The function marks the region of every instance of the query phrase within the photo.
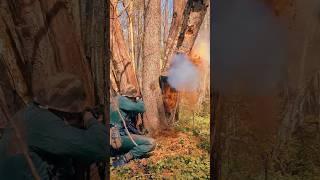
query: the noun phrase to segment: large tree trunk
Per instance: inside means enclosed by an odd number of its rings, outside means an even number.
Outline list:
[[[288,93],[285,112],[283,116],[282,123],[279,129],[279,139],[281,145],[287,142],[291,137],[296,128],[304,122],[305,112],[305,106],[309,100],[308,91],[314,91],[309,87],[313,87],[312,81],[318,74],[320,68],[319,57],[319,27],[319,16],[316,15],[320,9],[316,8],[320,5],[319,1],[310,1],[294,0],[290,8],[287,7],[285,12],[282,8],[277,11],[280,17],[285,20],[287,26],[290,27],[289,36],[294,38],[289,38],[289,55],[290,63],[288,63],[288,82],[286,88],[288,89]]]
[[[4,46],[2,62],[8,70],[1,73],[14,75],[10,83],[5,86],[11,86],[26,103],[32,98],[32,93],[40,87],[41,87],[48,76],[60,71],[66,71],[77,75],[83,80],[87,95],[87,105],[94,105],[93,81],[89,65],[83,52],[83,47],[77,33],[72,16],[69,11],[70,6],[66,3],[61,1],[45,1],[32,1],[32,4],[28,1],[2,1],[1,8],[1,23],[2,27],[1,39],[3,39]]]
[[[0,47],[0,106],[4,107],[5,113],[12,115],[32,100],[33,94],[37,89],[43,85],[49,75],[53,75],[58,72],[67,72],[75,74],[83,81],[87,97],[86,102],[86,106],[92,106],[96,104],[107,104],[108,99],[108,86],[109,70],[108,61],[109,41],[107,37],[109,36],[108,25],[109,14],[107,14],[107,2],[103,0],[95,0],[91,1],[79,0],[66,1],[52,0],[35,0],[31,1],[23,0],[1,0],[0,5],[0,43],[3,48]],[[3,115],[4,112],[0,112],[0,126],[5,126]]]
[[[106,57],[106,35],[105,4],[103,0],[87,3],[85,7],[80,7],[83,9],[90,5],[95,5],[95,14],[89,13],[93,19],[87,22],[85,17],[79,18],[79,14],[72,14],[79,11],[80,5],[73,7],[78,9],[71,9],[71,5],[65,2],[52,0],[48,1],[41,0],[32,2],[26,1],[2,1],[1,6],[1,38],[3,43],[2,62],[7,69],[1,73],[11,75],[9,87],[11,85],[26,104],[32,97],[32,92],[42,85],[48,76],[61,71],[69,72],[77,75],[83,80],[87,95],[87,105],[93,105],[97,99],[104,97],[102,90],[105,86],[104,77],[106,73],[105,65]],[[84,26],[88,26],[89,24],[93,24],[91,32],[85,33],[81,33]],[[97,66],[91,68],[90,61]],[[85,25],[80,29],[80,23]],[[83,45],[82,40],[86,42],[86,46]],[[101,96],[95,99],[94,96]],[[89,34],[95,34],[90,37]],[[86,55],[84,49],[87,49]]]
[[[222,164],[221,160],[222,150],[221,136],[220,135],[221,131],[221,127],[222,113],[221,115],[222,109],[221,111],[222,98],[218,92],[217,91],[213,91],[213,86],[211,86],[212,92],[211,97],[213,97],[212,102],[211,104],[210,102],[210,109],[212,109],[212,112],[210,118],[210,140],[211,148],[210,153],[211,151],[210,160],[210,174],[213,179],[213,180],[217,180],[221,179],[221,172]]]
[[[74,4],[73,9],[73,18],[75,22],[75,25],[79,34],[79,39],[81,39],[85,49],[86,58],[90,63],[91,70],[94,88],[95,100],[96,103],[105,104],[108,98],[108,90],[109,82],[108,84],[109,72],[109,56],[110,52],[109,48],[109,20],[108,22],[109,15],[107,12],[108,5],[105,0],[93,1],[90,3],[84,0],[81,0],[79,4],[78,0],[77,0],[73,0]]]
[[[276,82],[279,81],[279,86],[275,89],[276,93],[270,93],[269,97],[261,98],[250,93],[249,98],[243,98],[241,104],[237,109],[238,119],[239,124],[235,131],[242,132],[235,134],[236,139],[239,143],[232,142],[232,135],[228,134],[226,129],[220,129],[221,133],[217,134],[218,132],[214,134],[218,138],[212,137],[213,143],[219,143],[213,146],[214,151],[218,152],[219,148],[230,146],[236,155],[230,158],[223,152],[219,155],[222,159],[224,169],[221,178],[233,178],[232,174],[237,174],[239,179],[242,172],[237,172],[228,173],[226,166],[229,158],[232,163],[238,161],[243,154],[249,154],[245,151],[255,152],[249,155],[244,155],[242,166],[244,168],[250,168],[250,164],[245,164],[245,162],[251,162],[255,164],[263,163],[260,157],[254,157],[265,154],[266,169],[274,163],[277,164],[278,159],[288,155],[282,155],[283,152],[292,152],[292,145],[286,144],[294,134],[298,128],[305,120],[311,119],[318,122],[319,95],[318,91],[319,87],[319,70],[320,66],[319,59],[319,21],[318,13],[319,1],[314,0],[310,1],[296,0],[291,1],[285,0],[274,1],[270,0],[272,6],[268,10],[274,10],[272,17],[282,24],[284,35],[289,37],[285,39],[277,38],[277,41],[269,44],[270,48],[263,46],[269,41],[261,39],[271,34],[273,30],[272,25],[268,26],[268,33],[262,33],[264,32],[258,24],[261,22],[265,24],[269,21],[250,22],[247,20],[246,24],[255,24],[257,28],[256,31],[261,31],[258,48],[265,49],[269,49],[259,55],[273,54],[274,59],[254,58],[250,58],[255,62],[259,60],[263,63],[267,62],[270,63],[275,59],[279,61],[286,60],[283,65],[281,81],[273,76],[272,81]],[[223,42],[230,43],[225,39],[232,33],[239,33],[244,26],[233,26],[239,28],[239,32],[220,28],[227,23],[228,16],[233,16],[231,20],[238,21],[233,14],[236,10],[230,8],[237,7],[236,0],[227,2],[225,1],[220,2],[220,7],[214,10],[216,19],[216,36],[219,28],[219,35],[215,42],[217,46],[214,53],[217,61],[213,61],[214,71],[220,71],[214,68],[226,67],[221,64],[233,65],[227,58],[230,51],[225,51],[223,57],[221,54],[223,48],[217,49],[218,45],[227,49],[227,46],[222,46]],[[214,123],[212,127],[217,131],[219,121],[226,128],[231,122],[231,107],[227,107],[233,100],[231,95],[225,93],[223,102],[221,102],[225,110],[214,109],[226,115],[223,120],[214,116]],[[267,75],[263,71],[268,66],[265,66],[258,71],[253,67],[249,70],[257,75],[262,74]],[[285,49],[285,56],[277,58],[276,53],[278,48]],[[247,42],[243,41],[238,45],[244,47],[254,34],[247,34]],[[241,61],[241,54],[235,55],[237,62],[243,66],[246,61]],[[214,78],[220,76],[224,79],[229,74],[220,72],[219,74],[215,72]],[[243,52],[244,59],[248,60],[248,53],[251,57],[255,52]],[[222,92],[227,89],[226,82],[221,81],[219,85],[224,86],[220,90]],[[249,173],[260,173],[264,170],[260,167]],[[239,82],[242,79],[234,74],[232,78]],[[285,46],[276,47],[280,42],[285,42]],[[242,94],[239,92],[240,86],[236,86],[237,94]],[[251,121],[248,117],[241,115],[246,113],[250,115]],[[262,11],[256,7],[257,12],[261,15]],[[256,84],[253,93],[258,93]],[[253,137],[258,140],[250,141],[247,140]],[[244,142],[247,147],[240,147]],[[251,132],[246,136],[244,131]],[[225,2],[225,9],[221,8]],[[247,108],[249,112],[242,112]],[[242,12],[251,12],[247,9]],[[234,49],[231,53],[237,53]],[[245,122],[242,126],[240,122]],[[282,65],[277,64],[278,68]],[[254,1],[249,3],[253,5]],[[217,80],[214,85],[217,86]],[[242,47],[232,48],[235,49]]]
[[[144,34],[143,65],[143,82],[142,89],[146,108],[145,119],[144,123],[146,128],[152,133],[156,133],[159,128],[161,124],[166,125],[163,103],[160,90],[159,82],[159,78],[161,69],[160,70],[161,51],[160,53],[161,45],[161,36],[160,32],[161,22],[161,0],[150,0],[146,2],[146,8],[144,26],[145,27],[144,31],[145,35]]]

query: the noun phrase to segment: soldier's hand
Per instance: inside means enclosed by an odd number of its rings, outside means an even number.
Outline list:
[[[83,115],[83,119],[85,127],[86,127],[90,119],[94,118],[93,114],[89,111],[85,111]]]
[[[97,119],[98,121],[98,122],[102,123],[103,121],[103,115],[99,115]]]

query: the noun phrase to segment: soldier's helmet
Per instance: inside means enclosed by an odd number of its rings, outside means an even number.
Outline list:
[[[138,96],[138,92],[134,85],[129,84],[121,93],[122,96],[132,97],[136,97]]]
[[[84,107],[84,101],[86,97],[85,90],[81,80],[72,74],[66,73],[59,73],[52,76],[48,77],[44,85],[40,88],[34,93],[34,101],[40,104],[41,107],[48,108],[64,112],[74,113],[78,113],[83,111]]]

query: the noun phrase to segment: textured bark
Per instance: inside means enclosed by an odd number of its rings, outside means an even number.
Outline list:
[[[107,44],[105,44],[109,42],[109,28],[107,31],[106,18],[107,17],[106,10],[107,7],[105,1],[94,1],[90,4],[90,8],[87,8],[89,12],[83,12],[86,14],[79,16],[74,17],[88,17],[84,20],[81,32],[85,32],[82,36],[85,45],[85,49],[86,59],[90,62],[94,84],[95,97],[95,101],[102,104],[104,103],[108,92],[106,87],[107,83],[105,79],[109,77],[109,73],[107,73],[107,61],[109,49],[106,49]],[[82,10],[87,7],[81,7]],[[76,25],[80,25],[80,23],[76,23]]]
[[[160,67],[161,51],[160,53],[161,45],[161,34],[160,30],[161,24],[161,0],[151,0],[146,2],[146,8],[144,25],[145,29],[144,28],[145,36],[144,34],[143,65],[143,72],[142,74],[143,78],[143,82],[142,91],[144,96],[144,100],[146,108],[146,117],[144,123],[145,127],[152,133],[157,133],[161,125],[165,125],[166,121],[164,111],[163,103],[159,85]]]
[[[61,71],[72,73],[78,76],[84,83],[87,98],[86,103],[87,106],[92,106],[96,104],[108,104],[109,96],[108,92],[109,64],[109,40],[108,23],[109,15],[107,12],[108,2],[103,0],[86,1],[82,0],[72,0],[68,1],[54,0],[1,0],[0,5],[0,47],[0,74],[1,78],[0,83],[0,106],[11,116],[26,105],[25,104],[32,100],[34,91],[41,87],[49,76]],[[0,129],[6,125],[3,116],[3,112],[0,112]],[[110,109],[106,107],[106,112]],[[107,167],[107,177],[109,172]]]
[[[241,144],[246,144],[247,148],[256,149],[253,154],[245,155],[249,163],[255,155],[263,155],[269,152],[270,156],[266,156],[265,161],[274,160],[267,158],[277,157],[277,153],[284,153],[277,150],[275,146],[279,145],[283,145],[285,152],[292,150],[290,145],[286,144],[290,138],[302,124],[305,119],[319,115],[315,111],[319,108],[318,99],[318,82],[317,78],[320,65],[319,60],[319,18],[318,13],[319,1],[310,1],[296,0],[292,1],[280,0],[278,1],[272,1],[276,4],[271,4],[278,21],[288,28],[288,46],[283,48],[288,48],[286,65],[287,71],[285,82],[279,91],[283,91],[280,96],[277,94],[271,94],[270,97],[261,98],[252,96],[250,101],[250,98],[243,99],[243,105],[248,104],[248,114],[250,114],[251,121],[246,117],[239,118],[239,122],[245,122],[242,128],[238,126],[238,131],[243,131],[248,130],[253,133],[248,136],[236,134],[243,142],[237,144],[229,145],[237,152],[236,156],[241,156],[246,150],[241,148]],[[211,134],[212,151],[217,153],[217,157],[224,157],[220,160],[225,166],[228,161],[228,155],[223,153],[228,149],[223,147],[223,151],[219,153],[219,149],[224,144],[223,138],[230,136],[228,133],[217,133],[223,130],[217,123],[226,124],[228,125],[232,119],[228,117],[224,119],[215,116],[211,125],[212,129]],[[227,108],[227,102],[233,100],[230,95],[228,100],[224,95],[223,106]],[[225,109],[224,111],[214,108],[214,112],[218,110],[218,113],[231,114],[229,110]],[[237,110],[239,117],[242,113],[241,110],[245,109],[241,105]],[[249,143],[246,138],[254,137],[258,139]],[[233,178],[227,176],[228,172],[224,171],[221,178]],[[232,162],[237,161],[235,156],[229,160]],[[215,165],[220,158],[212,159]],[[270,117],[271,112],[270,110],[274,111],[274,115]],[[248,164],[242,166],[248,169]],[[256,147],[260,146],[265,147],[257,149]],[[285,105],[283,109],[279,104]],[[216,170],[217,166],[210,169]],[[256,168],[261,172],[262,168]],[[260,157],[257,162],[261,161]],[[215,174],[220,175],[217,171]],[[268,165],[265,165],[266,170]]]
[[[173,11],[172,20],[168,36],[166,42],[165,52],[164,61],[162,69],[162,72],[168,65],[168,59],[175,49],[176,44],[178,37],[179,29],[180,31],[183,17],[183,15],[184,10],[187,0],[181,0],[179,1],[174,1],[173,6]]]
[[[138,82],[135,74],[133,60],[132,60],[130,55],[129,54],[129,49],[127,46],[123,35],[116,8],[116,2],[118,1],[113,1],[113,5],[111,5],[110,9],[111,21],[110,19],[111,30],[110,28],[111,34],[111,42],[112,60],[112,64],[115,76],[117,77],[115,79],[118,86],[119,92],[129,84],[133,85],[139,90]]]
[[[222,109],[222,98],[220,94],[216,91],[212,91],[212,95],[213,99],[212,98],[213,103],[210,103],[210,104],[212,111],[210,118],[210,142],[211,146],[210,165],[210,174],[213,180],[217,180],[221,179],[221,172],[222,164],[221,160],[222,150],[222,145],[220,133],[221,133],[221,127],[222,113],[221,115]],[[213,89],[213,85],[211,88]]]
[[[164,12],[163,25],[163,44],[167,43],[166,42],[168,32],[166,31],[168,31],[169,23],[169,19],[168,17],[169,13],[168,2],[169,4],[168,0],[165,0]],[[176,2],[177,1],[174,1],[174,5]],[[165,47],[164,48],[165,50]]]
[[[94,54],[93,61],[98,64],[97,67],[108,69],[103,61],[106,61],[107,44],[106,39],[106,23],[101,22],[103,18],[105,22],[105,1],[99,0],[84,5],[96,4],[95,15],[101,18],[92,20],[100,27],[96,26],[93,27],[100,30],[95,37],[90,37],[90,42],[100,39],[97,46],[91,47],[92,52],[86,55],[84,49],[85,45],[82,42],[82,27],[87,24],[81,20],[83,16],[79,15],[80,9],[86,9],[77,1],[70,2],[53,0],[15,1],[1,1],[1,6],[0,13],[1,17],[0,21],[1,29],[0,38],[3,43],[3,48],[1,62],[6,70],[1,72],[7,80],[1,79],[1,87],[6,97],[10,91],[17,94],[10,97],[18,97],[22,103],[15,104],[7,100],[6,107],[21,107],[32,99],[33,92],[42,86],[48,76],[63,71],[75,74],[81,78],[84,83],[87,96],[86,105],[91,106],[97,103],[101,103],[100,99],[106,99],[103,94],[101,88],[106,88],[101,81],[106,81],[105,74],[110,74],[102,69],[91,68],[86,56],[91,56]],[[95,99],[95,96],[100,97]],[[98,86],[100,88],[93,88]],[[14,113],[14,110],[10,112]]]
[[[163,71],[167,71],[169,67],[170,63],[170,58],[174,53],[179,52],[188,54],[191,50],[198,34],[201,25],[203,21],[209,5],[209,0],[200,0],[202,1],[194,0],[188,0],[186,3],[182,1],[176,2],[180,4],[173,4],[176,8],[173,16],[172,25],[170,28],[169,34],[167,42],[166,52],[164,64]],[[182,9],[180,8],[185,7]]]
[[[88,96],[87,104],[93,104],[91,76],[88,65],[82,55],[81,47],[77,38],[76,37],[75,29],[72,25],[72,20],[68,14],[66,4],[59,1],[34,1],[32,5],[24,4],[27,2],[20,2],[8,1],[3,3],[4,6],[1,11],[1,18],[6,22],[7,35],[18,37],[12,41],[14,42],[5,42],[7,46],[21,46],[16,48],[20,52],[16,63],[20,64],[20,68],[26,78],[25,84],[28,86],[28,96],[32,96],[32,92],[42,86],[47,76],[60,71],[66,71],[80,76],[85,83],[86,92]],[[8,52],[4,50],[4,60],[9,62]]]
[[[319,52],[318,50],[320,46],[319,41],[319,18],[318,14],[320,9],[316,8],[320,5],[318,1],[308,1],[296,0],[292,1],[291,6],[286,0],[282,0],[282,4],[278,4],[274,2],[273,6],[277,15],[284,21],[290,30],[289,35],[289,47],[288,59],[290,59],[288,66],[288,75],[287,84],[284,88],[288,90],[286,97],[287,98],[285,111],[282,117],[282,123],[279,129],[279,146],[283,145],[289,140],[296,129],[300,125],[304,122],[305,112],[305,107],[309,100],[310,91],[314,91],[316,89],[312,85],[312,81],[317,75],[320,68],[319,58]],[[314,97],[310,98],[314,100]]]

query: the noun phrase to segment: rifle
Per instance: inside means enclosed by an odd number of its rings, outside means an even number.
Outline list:
[[[76,172],[75,175],[75,179],[90,180],[91,172],[91,167],[90,169],[91,164],[84,164],[76,160],[75,159],[74,166]],[[105,125],[106,122],[104,121],[106,120],[105,115],[105,106],[100,104],[91,108],[86,108],[85,111],[91,112],[91,113],[98,121],[100,116],[103,116],[103,119],[101,123],[102,123]],[[105,158],[105,160],[97,162],[95,164],[98,170],[98,175],[99,173],[100,180],[105,180],[106,178],[106,165],[107,161]],[[85,125],[81,115],[81,119],[71,122],[67,122],[69,123],[69,125],[76,127],[76,128],[85,129]]]
[[[137,119],[141,118],[142,124],[143,129],[144,127],[144,118],[143,114],[145,113],[138,113],[137,118]],[[141,90],[140,86],[138,84],[139,95],[141,95],[137,97],[140,97],[143,102],[144,100]],[[149,121],[148,118],[147,114],[145,114],[145,117],[147,121]],[[140,129],[142,128],[140,127],[139,126],[139,131],[142,131]],[[143,132],[141,133],[147,133],[147,131]]]

